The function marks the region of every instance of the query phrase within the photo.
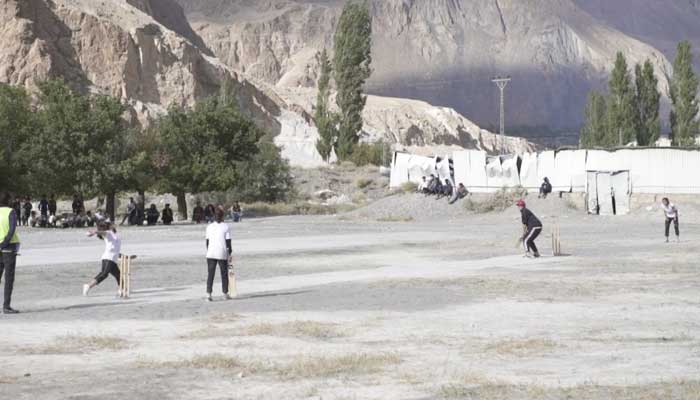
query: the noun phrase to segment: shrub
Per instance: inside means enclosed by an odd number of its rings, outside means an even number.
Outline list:
[[[361,178],[356,181],[356,185],[359,189],[363,189],[369,186],[373,183],[373,179]]]
[[[404,193],[412,193],[417,191],[418,185],[412,182],[405,182],[405,183],[401,185],[401,188]]]
[[[386,166],[385,164],[391,159],[390,152],[390,146],[388,146],[383,142],[371,143],[373,144],[363,143],[357,144],[350,158],[353,163],[358,166],[372,165],[379,166]]]
[[[479,202],[469,198],[465,199],[464,206],[467,211],[477,213],[500,212],[512,206],[518,199],[523,198],[527,195],[527,191],[519,186],[514,188],[503,188],[489,196],[486,200]]]

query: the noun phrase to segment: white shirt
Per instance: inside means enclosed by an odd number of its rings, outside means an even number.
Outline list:
[[[667,218],[674,219],[677,215],[677,211],[674,204],[670,203],[669,202],[668,206],[664,206],[662,203],[662,207]]]
[[[206,259],[227,260],[229,256],[225,241],[231,239],[230,232],[228,224],[215,222],[208,225],[206,231],[206,239],[209,243],[207,248]]]
[[[121,241],[115,232],[108,231],[103,235],[103,239],[105,243],[105,249],[101,259],[104,260],[110,260],[118,264],[119,255],[121,251]]]

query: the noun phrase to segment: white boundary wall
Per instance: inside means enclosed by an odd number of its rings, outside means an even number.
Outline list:
[[[565,150],[523,154],[518,156],[488,157],[484,151],[476,150],[455,151],[452,156],[454,171],[455,184],[463,183],[470,192],[492,192],[505,187],[522,186],[531,191],[537,191],[544,177],[549,177],[554,191],[575,192],[586,192],[586,171],[617,171],[626,170],[630,172],[631,192],[649,194],[700,194],[700,150],[665,148],[631,148],[615,150]],[[395,188],[408,181],[419,183],[422,177],[437,173],[436,158],[411,155],[397,152],[394,157],[390,187]]]

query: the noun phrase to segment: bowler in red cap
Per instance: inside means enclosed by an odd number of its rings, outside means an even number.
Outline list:
[[[519,199],[516,204],[520,210],[523,227],[523,233],[522,240],[526,249],[526,253],[525,256],[530,257],[534,256],[536,258],[541,257],[534,242],[541,232],[542,228],[542,223],[530,210],[526,208],[525,200]]]

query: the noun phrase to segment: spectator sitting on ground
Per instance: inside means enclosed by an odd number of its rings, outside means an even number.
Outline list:
[[[170,209],[170,204],[166,203],[164,209],[162,210],[162,214],[161,218],[164,225],[170,225],[173,221],[173,212],[171,208]]]
[[[546,176],[539,190],[539,193],[538,198],[546,198],[548,194],[552,193],[552,186],[548,178]]]
[[[453,191],[453,187],[449,179],[446,179],[442,189],[442,192],[438,194],[438,198],[447,197],[448,199],[452,197]]]
[[[95,223],[96,217],[99,213],[100,212],[96,213],[96,215],[94,218],[90,210],[86,212],[85,221],[87,226],[90,227],[94,227]]]
[[[423,175],[421,183],[418,185],[417,190],[418,193],[424,193],[427,187],[428,182],[426,181],[426,177],[424,176]]]
[[[36,211],[31,211],[30,214],[28,221],[29,225],[32,227],[36,227],[38,220]]]
[[[453,204],[459,200],[467,196],[468,192],[466,188],[463,184],[464,183],[459,183],[457,189],[449,202],[449,204]]]
[[[156,225],[160,215],[159,211],[157,209],[155,204],[151,204],[149,209],[148,209],[146,213],[147,225],[152,226],[152,225]]]
[[[442,183],[438,177],[435,178],[435,184],[432,193],[434,195],[439,195],[441,194],[443,190],[443,186]]]

